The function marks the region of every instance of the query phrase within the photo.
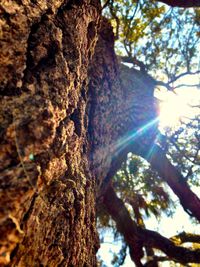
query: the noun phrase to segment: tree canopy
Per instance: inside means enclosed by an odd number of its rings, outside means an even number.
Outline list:
[[[185,204],[190,198],[184,190],[190,186],[199,186],[199,163],[200,137],[199,132],[200,126],[199,113],[200,103],[198,99],[194,104],[190,103],[192,110],[192,114],[189,118],[184,116],[179,119],[179,123],[175,126],[161,128],[154,145],[158,147],[152,152],[154,159],[148,159],[141,150],[138,154],[149,161],[150,165],[140,157],[136,156],[134,148],[132,153],[126,154],[121,161],[121,167],[115,174],[104,195],[103,202],[98,203],[98,226],[103,240],[107,229],[113,229],[113,237],[121,240],[121,249],[118,254],[113,255],[112,266],[122,266],[127,255],[127,247],[129,247],[130,255],[136,266],[156,266],[165,261],[173,262],[175,267],[177,262],[184,264],[199,262],[199,252],[200,235],[191,233],[181,232],[169,240],[158,233],[147,230],[145,224],[147,218],[154,216],[161,221],[164,213],[172,217],[179,205],[172,200],[172,194],[166,184],[167,183],[176,194],[177,187],[174,191],[173,183],[162,177],[173,176],[169,165],[167,173],[165,173],[165,164],[159,166],[158,160],[165,161],[165,154],[176,167],[176,174],[182,182],[182,187],[178,195],[181,205],[191,218],[191,224],[198,223],[199,218],[190,212]],[[104,14],[110,21],[115,31],[115,50],[122,65],[128,64],[131,69],[138,70],[144,78],[151,75],[155,91],[167,90],[176,95],[186,88],[195,88],[199,87],[198,78],[191,83],[191,77],[196,77],[200,73],[199,54],[200,35],[199,31],[200,9],[196,8],[184,9],[178,7],[190,7],[199,6],[199,1],[191,3],[176,1],[160,1],[170,6],[166,6],[156,1],[125,1],[118,0],[105,2]],[[141,258],[145,256],[145,265],[141,264]],[[129,72],[128,68],[122,67],[122,72]],[[184,246],[188,241],[191,246]],[[192,217],[197,217],[195,222]],[[158,254],[156,249],[162,252]],[[124,73],[122,79],[126,78]],[[179,196],[185,194],[184,198]],[[158,157],[154,156],[158,152]],[[127,152],[132,150],[128,148]]]

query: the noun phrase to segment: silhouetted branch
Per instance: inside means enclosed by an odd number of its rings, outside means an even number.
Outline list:
[[[196,7],[200,7],[200,0],[156,0],[158,1],[166,4],[172,7],[181,7],[185,8]]]
[[[174,79],[172,79],[168,82],[169,84],[174,82],[183,77],[189,75],[195,75],[200,74],[200,70],[199,70],[195,72],[192,72],[188,71],[180,74],[174,77],[172,78]]]
[[[178,197],[182,206],[187,213],[191,216],[192,216],[196,217],[200,222],[200,200],[196,195],[190,188],[188,185],[186,180],[182,175],[170,162],[166,156],[164,151],[157,145],[154,145],[153,151],[151,155],[152,156],[148,156],[147,148],[141,147],[141,149],[138,149],[138,155],[139,155],[146,159],[151,165],[158,173],[161,178],[168,184],[173,191]]]
[[[166,182],[177,196],[178,197],[183,208],[189,215],[194,217],[200,221],[200,200],[194,192],[192,191],[187,183],[187,181],[182,175],[170,162],[166,156],[165,152],[156,144],[153,145],[153,154],[152,152],[150,157],[148,152],[152,150],[152,147],[144,146],[140,143],[132,142],[122,149],[121,152],[114,156],[113,159],[110,170],[104,182],[102,187],[102,191],[104,191],[110,180],[119,169],[127,154],[127,153],[131,152],[142,157],[148,161],[151,165],[158,173],[161,178]]]
[[[155,85],[158,86],[162,86],[166,88],[171,91],[178,88],[185,87],[197,87],[200,85],[198,84],[192,84],[194,85],[188,84],[180,84],[176,86],[172,86],[171,84],[183,77],[189,75],[195,75],[200,74],[200,69],[199,71],[193,72],[185,72],[173,77],[169,82],[165,82],[157,80],[155,80]],[[129,63],[135,65],[139,67],[141,72],[147,74],[147,69],[144,63],[136,58],[137,57],[127,56],[118,56],[118,57],[122,62]],[[128,50],[127,53],[129,53]]]
[[[141,61],[140,61],[135,57],[124,56],[120,56],[120,59],[124,62],[136,65],[137,66],[140,68],[141,72],[146,73],[146,68],[145,64]]]
[[[158,249],[165,253],[168,257],[181,263],[196,263],[200,262],[200,249],[193,250],[185,247],[177,246],[172,240],[168,239],[156,232],[139,227],[132,219],[122,200],[117,196],[112,186],[110,186],[106,191],[103,199],[103,203],[106,211],[110,214],[112,218],[116,223],[118,231],[123,235],[130,249],[131,254],[131,258],[133,259],[137,266],[143,266],[140,261],[142,256],[142,247],[145,246]]]
[[[191,243],[200,243],[200,235],[190,234],[192,233],[189,233],[183,232],[179,234],[170,238],[170,240],[171,240],[177,245],[181,245],[181,244],[190,242]]]
[[[189,84],[182,84],[178,85],[174,87],[173,88],[173,89],[177,89],[183,87],[197,87],[200,85],[198,84],[191,85]]]
[[[109,186],[105,192],[103,198],[103,205],[105,206],[105,210],[111,215],[112,219],[116,222],[117,230],[123,235],[126,242],[128,246],[129,246],[131,259],[134,261],[137,267],[142,267],[141,259],[143,256],[143,251],[142,249],[143,245],[138,237],[136,233],[137,233],[137,226],[132,220],[128,211],[124,205],[123,201],[117,197],[116,193],[115,192],[111,186]]]

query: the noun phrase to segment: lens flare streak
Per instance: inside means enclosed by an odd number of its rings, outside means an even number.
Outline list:
[[[135,142],[133,141],[141,137],[145,135],[143,134],[147,134],[147,133],[151,128],[155,127],[156,123],[157,125],[159,121],[159,117],[156,117],[156,118],[152,120],[146,124],[139,128],[135,131],[120,139],[115,146],[116,152],[118,153],[122,150],[130,143]]]

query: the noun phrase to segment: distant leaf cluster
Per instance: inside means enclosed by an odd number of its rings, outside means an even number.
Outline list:
[[[145,161],[138,157],[132,154],[129,154],[126,162],[123,163],[121,168],[118,172],[113,179],[113,185],[120,198],[124,200],[124,203],[128,204],[132,208],[131,213],[135,214],[133,217],[140,222],[143,221],[142,214],[148,217],[151,215],[153,215],[157,217],[161,216],[162,211],[168,212],[169,215],[171,211],[169,209],[170,199],[168,194],[163,187],[163,183],[156,173],[150,167]]]
[[[128,56],[133,58],[135,57],[145,65],[147,70],[156,78],[160,77],[162,75],[169,80],[173,80],[175,76],[179,75],[184,70],[190,71],[199,70],[199,54],[198,48],[200,44],[200,32],[199,28],[200,20],[200,9],[190,9],[172,8],[163,5],[156,1],[140,0],[116,0],[110,2],[105,12],[105,16],[109,18],[114,28],[116,39],[116,50],[118,54]]]
[[[175,130],[170,128],[165,128],[165,141],[161,144],[173,162],[178,168],[185,178],[191,185],[196,186],[200,186],[200,182],[198,176],[200,173],[200,120],[199,116],[194,116],[196,117],[182,119],[181,123],[181,127]]]

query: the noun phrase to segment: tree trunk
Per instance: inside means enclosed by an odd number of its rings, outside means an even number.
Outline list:
[[[93,53],[97,37],[97,30],[99,21],[100,5],[98,1],[71,1],[56,0],[52,1],[1,1],[1,61],[0,136],[1,140],[0,167],[0,265],[21,266],[96,266],[96,252],[99,246],[95,223],[95,180],[89,168],[88,154],[89,144],[86,138],[88,122],[86,111],[87,100],[86,96],[88,79],[87,75],[89,60]]]
[[[144,124],[154,113],[152,93],[153,87],[148,91],[143,90],[144,84],[136,71],[130,74],[136,77],[134,87],[129,88],[125,91],[120,79],[118,64],[114,51],[114,37],[111,27],[106,20],[102,18],[101,29],[96,47],[97,33],[100,23],[100,7],[98,2],[77,1],[71,2],[58,1],[23,4],[19,2],[5,2],[1,3],[2,15],[2,32],[1,41],[3,52],[0,56],[3,67],[1,71],[1,111],[0,115],[1,127],[1,165],[0,196],[1,210],[0,237],[1,241],[0,256],[1,264],[9,264],[13,266],[96,266],[96,260],[95,255],[99,245],[96,230],[95,200],[99,187],[110,169],[113,155],[118,153],[123,145],[120,140],[124,134]],[[144,108],[142,113],[138,102],[141,98],[145,108],[145,100],[150,101],[150,112],[148,117]],[[89,68],[89,63],[95,48],[95,53]],[[90,82],[88,87],[88,69]]]

